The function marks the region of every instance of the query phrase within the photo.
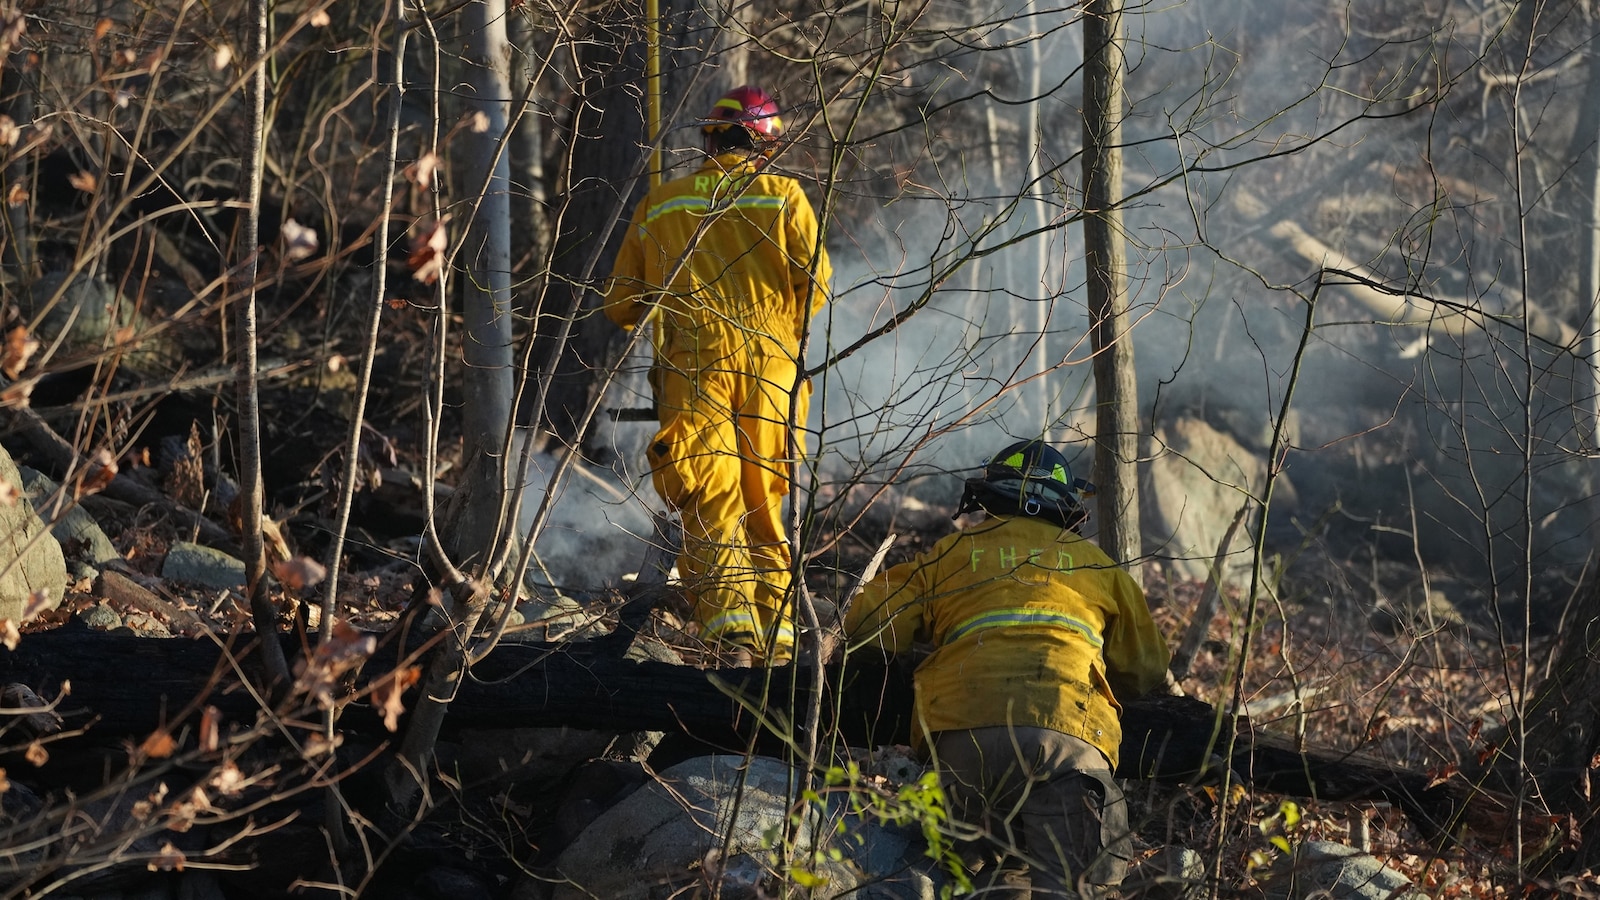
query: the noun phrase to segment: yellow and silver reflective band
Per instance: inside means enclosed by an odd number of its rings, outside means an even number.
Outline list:
[[[649,209],[645,217],[645,223],[653,222],[663,216],[677,212],[682,212],[694,215],[704,215],[712,212],[713,202],[711,198],[694,195],[685,195],[665,201]],[[730,203],[716,203],[718,211],[728,208],[755,209],[782,209],[785,204],[785,197],[769,195],[744,195],[736,198]]]
[[[712,640],[735,634],[745,634],[764,646],[769,635],[763,629],[753,614],[743,611],[728,611],[714,617],[702,628],[705,639]],[[792,647],[795,643],[795,630],[789,622],[781,622],[776,629],[776,647]]]
[[[1043,626],[1064,628],[1081,634],[1096,648],[1103,646],[1103,638],[1087,623],[1062,613],[1048,610],[1025,608],[1006,608],[987,611],[971,617],[957,624],[946,637],[944,643],[948,644],[976,631],[990,628],[1014,626]]]
[[[728,632],[744,632],[753,635],[759,634],[761,630],[759,623],[752,613],[736,610],[722,613],[714,617],[706,623],[703,629],[703,634],[708,637],[716,637]]]

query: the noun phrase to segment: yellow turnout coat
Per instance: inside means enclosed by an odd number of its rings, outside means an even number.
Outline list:
[[[1167,645],[1152,620],[1142,592],[1132,578],[1091,542],[1048,521],[1024,516],[995,516],[946,537],[914,559],[892,568],[864,587],[846,612],[845,628],[853,646],[874,645],[890,652],[906,651],[919,639],[937,647],[915,672],[918,744],[937,732],[1006,725],[1043,727],[1080,738],[1100,749],[1115,768],[1121,743],[1120,702],[1137,698],[1163,682],[1170,657]]]

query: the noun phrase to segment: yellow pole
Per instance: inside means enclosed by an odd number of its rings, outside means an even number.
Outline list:
[[[651,147],[649,165],[649,183],[653,188],[662,182],[661,156],[658,141],[661,123],[660,50],[660,19],[659,0],[646,0],[647,36],[646,81],[647,107],[647,132]]]

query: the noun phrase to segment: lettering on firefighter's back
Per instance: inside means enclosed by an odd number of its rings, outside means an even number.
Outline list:
[[[981,565],[993,565],[1005,571],[1012,571],[1022,564],[1028,564],[1043,568],[1049,568],[1062,573],[1071,573],[1075,567],[1072,554],[1065,549],[1034,548],[1020,549],[1016,546],[987,548],[972,546],[969,553],[971,571],[978,572]]]

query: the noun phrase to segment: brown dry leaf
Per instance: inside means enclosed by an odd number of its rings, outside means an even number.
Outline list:
[[[0,795],[10,790],[11,785],[7,777],[6,770],[2,767],[0,767]]]
[[[427,191],[433,188],[437,171],[441,161],[437,153],[429,151],[420,156],[417,161],[406,167],[403,173],[407,180],[417,185],[420,189]]]
[[[308,24],[312,27],[318,28],[325,27],[331,24],[331,18],[326,9],[319,9],[312,13],[308,20]]]
[[[114,23],[108,18],[102,18],[95,24],[94,37],[96,41],[104,39],[114,26]]]
[[[138,61],[138,55],[134,50],[125,48],[115,51],[112,55],[113,63],[120,66],[134,66]]]
[[[475,110],[467,115],[467,127],[472,133],[481,134],[488,133],[490,126],[490,120],[488,114],[480,110]]]
[[[201,510],[206,496],[206,490],[204,480],[203,447],[197,422],[191,420],[191,429],[182,453],[173,461],[172,466],[162,482],[163,491],[176,503],[193,510]]]
[[[319,249],[319,238],[316,229],[301,224],[292,218],[288,218],[279,226],[284,245],[283,256],[288,261],[298,261],[314,255]]]
[[[21,497],[21,493],[17,486],[7,480],[0,479],[0,506],[14,506]]]
[[[442,272],[449,241],[446,226],[450,217],[446,215],[431,224],[427,231],[416,236],[412,243],[412,248],[407,261],[415,280],[431,285],[437,282]]]
[[[100,448],[90,456],[88,467],[83,475],[77,495],[80,497],[97,493],[104,489],[114,479],[118,472],[117,462],[108,450]]]
[[[332,637],[318,646],[311,657],[300,664],[296,688],[314,698],[325,708],[332,708],[334,688],[344,674],[365,662],[376,649],[376,636],[359,631],[343,620],[337,620],[334,625]]]
[[[292,553],[282,531],[282,527],[277,522],[266,515],[262,515],[260,521],[265,553],[275,568],[277,564],[291,558]]]
[[[165,799],[169,789],[163,781],[143,799],[134,803],[131,811],[132,817],[141,822],[147,821]]]
[[[199,732],[199,747],[204,752],[215,752],[220,745],[220,721],[221,713],[215,706],[207,705],[202,711]]]
[[[402,700],[405,690],[420,678],[420,667],[410,666],[392,672],[373,683],[371,690],[372,703],[382,711],[385,727],[391,732],[397,732],[399,723],[399,717],[405,710]]]
[[[30,379],[12,385],[0,391],[0,407],[27,407],[34,388],[34,380]]]
[[[20,137],[20,128],[9,115],[0,114],[0,146],[8,147],[15,145]]]
[[[20,642],[20,633],[15,622],[11,618],[0,619],[0,645],[11,651],[15,651]]]
[[[71,187],[86,193],[93,193],[96,189],[98,181],[95,175],[85,171],[80,171],[68,175],[68,180]]]
[[[30,198],[29,192],[19,184],[13,184],[10,188],[7,195],[6,201],[9,206],[13,208],[24,206]]]
[[[272,568],[276,578],[289,591],[299,593],[322,582],[326,577],[326,568],[314,560],[304,556],[294,556],[287,559],[274,562]]]
[[[171,756],[175,751],[177,747],[176,741],[166,729],[158,729],[147,737],[139,748],[142,754],[150,758],[166,758]]]
[[[202,813],[216,810],[204,791],[198,785],[186,795],[174,803],[164,824],[168,830],[181,833],[191,830],[197,817]]]
[[[245,786],[245,778],[243,773],[233,761],[229,760],[219,767],[216,773],[208,783],[225,796],[236,796]]]
[[[42,767],[49,761],[49,753],[40,741],[34,739],[26,749],[24,755],[26,760],[35,767]]]
[[[51,609],[50,599],[48,593],[45,589],[38,589],[30,593],[22,612],[22,622],[26,624]]]
[[[406,299],[390,297],[386,302],[387,306],[392,310],[399,310],[404,308],[408,305]]]
[[[9,379],[16,379],[31,358],[41,346],[40,342],[32,336],[25,326],[19,325],[11,329],[6,334],[3,347],[0,347],[0,373]]]
[[[186,862],[186,856],[168,840],[148,864],[147,868],[151,871],[182,871]]]
[[[308,759],[330,754],[343,744],[343,734],[336,734],[331,741],[319,732],[312,734],[307,738],[303,747],[303,753]]]

